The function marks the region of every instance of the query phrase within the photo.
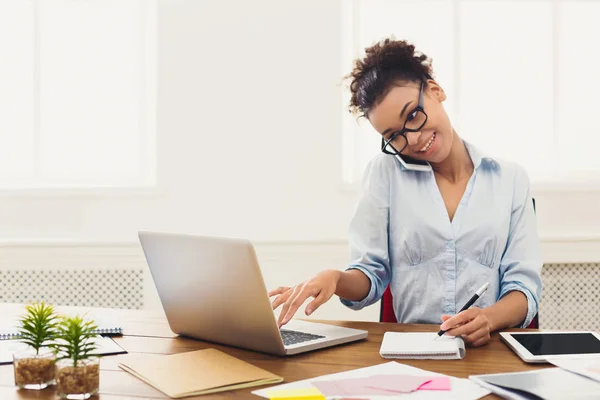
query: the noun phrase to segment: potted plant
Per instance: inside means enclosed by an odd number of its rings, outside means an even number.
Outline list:
[[[97,328],[96,324],[90,320],[85,320],[79,316],[63,317],[58,326],[56,343],[53,345],[57,352],[56,373],[57,395],[63,399],[86,399],[97,393],[99,389],[99,358],[93,353],[97,347],[93,339],[97,336],[95,332]]]
[[[49,345],[56,338],[57,316],[53,306],[40,302],[25,306],[26,314],[19,319],[18,329],[18,338],[25,347],[20,351],[13,353],[13,359],[15,383],[19,388],[41,390],[53,383],[55,376],[55,354]]]

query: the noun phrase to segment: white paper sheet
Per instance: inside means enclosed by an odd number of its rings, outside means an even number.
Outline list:
[[[600,357],[597,358],[570,358],[568,359],[564,358],[558,359],[548,358],[548,361],[554,365],[562,369],[587,377],[600,383]]]

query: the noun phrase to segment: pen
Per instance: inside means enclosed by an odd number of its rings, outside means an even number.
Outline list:
[[[478,300],[483,294],[487,289],[489,285],[489,281],[482,286],[476,292],[469,300],[461,309],[459,313],[466,310]],[[447,331],[445,330],[440,330],[436,335],[440,336],[444,335]]]

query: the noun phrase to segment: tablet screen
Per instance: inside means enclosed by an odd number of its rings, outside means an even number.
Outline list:
[[[572,354],[581,354],[600,353],[600,341],[592,333],[565,333],[543,334],[520,334],[511,336],[523,346],[532,354],[536,356]]]

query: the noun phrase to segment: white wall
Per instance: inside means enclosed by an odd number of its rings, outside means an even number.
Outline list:
[[[280,1],[276,0],[242,1],[165,0],[159,2],[158,192],[149,194],[96,194],[76,197],[46,196],[4,196],[0,198],[0,240],[58,239],[84,241],[136,241],[137,229],[158,229],[245,236],[259,240],[344,240],[356,195],[341,191],[340,117],[339,100],[342,67],[340,63],[340,2],[332,0]],[[545,238],[578,237],[600,239],[600,192],[537,193],[540,234]]]
[[[0,197],[0,240],[5,242],[40,241],[135,243],[137,229],[156,229],[218,235],[244,236],[259,241],[344,241],[356,195],[341,191],[340,116],[340,33],[341,29],[340,2],[336,0],[283,1],[279,0],[229,1],[165,0],[159,2],[158,167],[159,188],[155,194],[93,194],[78,197],[21,195],[17,196],[6,194]],[[600,192],[537,192],[539,230],[546,242],[545,253],[551,259],[555,243],[560,243],[563,254],[571,254],[585,261],[600,261]],[[321,267],[307,266],[305,274],[293,272],[298,279]],[[277,272],[269,268],[265,272],[268,281]],[[585,253],[578,252],[583,245]]]
[[[161,1],[159,11],[158,155],[159,193],[151,195],[93,196],[74,198],[54,198],[4,197],[0,209],[0,237],[8,239],[54,238],[84,240],[135,241],[138,228],[162,229],[245,236],[265,240],[344,238],[353,199],[340,193],[340,135],[339,96],[340,91],[339,36],[340,17],[338,3],[334,1]]]

